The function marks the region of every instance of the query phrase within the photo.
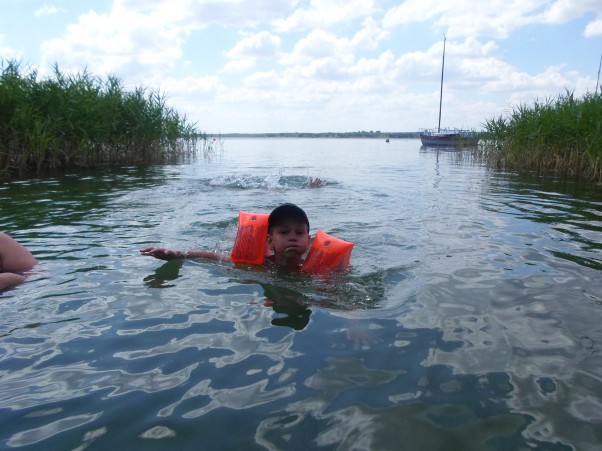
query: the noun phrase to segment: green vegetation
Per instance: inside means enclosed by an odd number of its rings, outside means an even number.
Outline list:
[[[85,72],[74,75],[65,75],[55,65],[53,77],[40,80],[36,69],[22,70],[19,63],[2,61],[0,77],[0,178],[5,178],[42,172],[50,169],[80,167],[85,168],[109,165],[148,164],[178,161],[181,157],[194,155],[201,143],[206,153],[212,145],[188,120],[166,105],[165,99],[160,93],[139,88],[126,92],[120,80],[111,76],[104,80]]]
[[[576,99],[571,92],[543,102],[536,101],[532,107],[522,105],[514,109],[508,116],[490,120],[485,123],[485,130],[483,151],[488,161],[497,167],[503,169],[534,172],[538,174],[552,174],[568,178],[602,182],[602,96],[598,94],[587,94],[582,98]]]

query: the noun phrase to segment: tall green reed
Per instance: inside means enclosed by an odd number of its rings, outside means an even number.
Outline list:
[[[602,95],[588,93],[579,99],[569,91],[557,97],[534,102],[533,106],[519,105],[506,117],[499,117],[487,120],[484,126],[484,143],[483,151],[487,159],[496,167],[512,170],[535,172],[539,174],[555,174],[563,177],[602,182]]]
[[[117,77],[109,76],[104,80],[85,71],[77,74],[65,74],[55,65],[52,77],[40,79],[37,69],[22,69],[19,62],[2,60],[0,71],[0,178],[42,172],[48,169],[72,167],[93,167],[106,165],[149,164],[172,162],[191,156],[199,150],[206,154],[214,150],[204,134],[197,131],[196,124],[191,124],[186,117],[168,106],[164,95],[159,92],[139,87],[128,91]]]

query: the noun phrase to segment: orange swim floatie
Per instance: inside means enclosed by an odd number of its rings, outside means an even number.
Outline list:
[[[231,259],[234,263],[263,264],[266,251],[266,242],[268,227],[268,222],[269,214],[258,214],[241,211],[239,213],[237,236],[231,254]]]
[[[263,264],[265,256],[271,255],[266,246],[269,214],[260,214],[241,211],[239,215],[237,236],[231,254],[231,260],[235,263],[242,263],[259,265]],[[301,268],[302,271],[310,273],[323,273],[335,269],[345,269],[349,266],[351,254],[354,244],[332,236],[322,231],[318,230],[306,259]]]
[[[318,230],[306,259],[301,268],[302,271],[312,273],[321,273],[336,269],[344,270],[349,266],[351,255],[354,244],[332,236],[320,230]]]

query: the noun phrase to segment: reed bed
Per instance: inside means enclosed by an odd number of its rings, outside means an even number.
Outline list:
[[[36,69],[23,69],[16,61],[2,61],[0,77],[0,177],[4,178],[24,175],[59,168],[111,166],[118,165],[142,165],[175,162],[184,157],[189,157],[200,149],[204,152],[212,152],[213,143],[183,116],[167,106],[165,97],[160,92],[139,88],[127,91],[120,80],[112,76],[102,79],[85,71],[74,75],[62,73],[56,65],[52,76],[41,80]]]
[[[602,183],[602,95],[589,93],[581,98],[575,98],[572,92],[568,92],[555,98],[537,101],[530,107],[523,105],[517,107],[506,117],[501,116],[487,121],[484,125],[483,155],[489,163],[500,169],[532,172],[542,175],[552,174],[558,176]]]

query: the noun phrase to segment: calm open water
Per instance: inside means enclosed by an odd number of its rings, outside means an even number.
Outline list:
[[[107,449],[184,450],[263,449],[586,450],[602,447],[602,187],[571,187],[490,171],[458,152],[422,149],[416,140],[267,139],[226,139],[223,154],[186,165],[66,174],[0,185],[0,228],[28,246],[40,261],[27,283],[0,295],[0,448],[41,449]],[[267,212],[282,202],[295,202],[308,212],[313,234],[318,228],[355,243],[350,272],[327,281],[205,261],[164,262],[139,255],[138,248],[158,244],[179,249],[204,248],[228,253],[235,237],[238,211]],[[323,187],[307,188],[309,176],[323,178]]]

